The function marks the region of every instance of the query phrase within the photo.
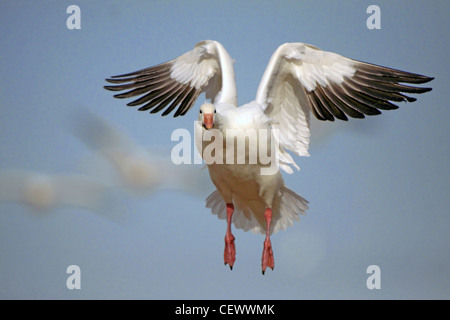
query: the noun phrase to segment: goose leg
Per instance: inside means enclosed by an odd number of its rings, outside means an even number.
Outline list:
[[[227,216],[227,229],[225,237],[224,263],[229,265],[230,269],[231,270],[232,270],[235,260],[235,255],[236,253],[234,241],[235,239],[231,231],[231,225],[232,215],[234,211],[234,207],[232,203],[228,203],[226,204]]]
[[[273,270],[274,268],[274,258],[271,244],[270,235],[270,226],[272,215],[272,209],[270,208],[266,208],[265,214],[266,224],[266,237],[264,242],[264,246],[262,256],[262,273],[264,276],[266,268],[269,267]]]

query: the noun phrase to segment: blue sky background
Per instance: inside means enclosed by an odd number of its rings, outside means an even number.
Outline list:
[[[449,132],[449,60],[448,1],[86,1],[8,1],[0,1],[0,170],[17,169],[50,173],[83,172],[83,161],[93,153],[69,128],[79,110],[89,110],[128,134],[143,146],[170,148],[176,144],[169,139],[175,128],[193,129],[194,112],[176,119],[138,112],[102,88],[106,77],[132,71],[167,61],[191,49],[199,40],[212,39],[220,41],[234,59],[240,105],[252,100],[269,58],[278,45],[287,42],[304,42],[352,58],[435,77],[432,92],[417,97],[418,101],[368,119],[314,126],[309,158],[296,158],[302,170],[285,176],[287,186],[310,201],[309,213],[291,228],[272,237],[276,269],[261,276],[260,263],[264,237],[235,230],[237,259],[233,272],[223,265],[223,251],[226,223],[212,215],[205,207],[204,198],[178,192],[163,191],[139,197],[132,194],[115,192],[112,197],[124,219],[116,221],[83,209],[68,207],[42,213],[22,203],[0,202],[0,298],[7,299],[300,299],[450,299]],[[66,268],[73,263],[81,267],[81,290],[68,290]],[[368,30],[366,7],[376,3],[381,9],[381,30]],[[381,268],[381,290],[368,290],[366,268],[373,263]],[[66,9],[73,3],[81,8],[81,30],[68,30]]]

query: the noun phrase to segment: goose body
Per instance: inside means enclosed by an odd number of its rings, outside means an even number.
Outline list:
[[[235,261],[235,246],[231,226],[267,235],[263,247],[262,262],[263,275],[267,267],[274,268],[274,259],[270,235],[291,225],[308,208],[306,200],[285,186],[281,172],[293,173],[293,168],[300,169],[291,155],[308,156],[310,114],[323,121],[345,120],[380,114],[380,110],[389,110],[398,108],[393,102],[412,102],[417,100],[402,93],[424,93],[432,89],[407,85],[401,83],[422,84],[434,78],[349,59],[335,53],[323,51],[314,46],[301,43],[287,43],[279,46],[270,59],[262,78],[254,100],[238,108],[233,59],[219,42],[208,40],[197,43],[193,49],[177,58],[153,67],[106,79],[112,84],[104,87],[109,90],[126,92],[115,94],[115,98],[141,97],[127,104],[131,106],[140,106],[139,110],[155,113],[165,110],[162,115],[167,115],[176,109],[174,116],[184,115],[192,108],[200,94],[204,93],[209,102],[201,105],[196,126],[196,145],[207,165],[211,179],[217,189],[206,200],[206,206],[220,218],[228,220],[225,238],[224,262],[232,268]]]
[[[261,142],[260,138],[268,140],[267,144],[271,143],[270,136],[271,131],[270,120],[263,112],[261,106],[253,102],[238,108],[226,109],[216,113],[215,124],[213,128],[218,130],[222,139],[222,146],[223,154],[220,163],[207,164],[210,176],[217,190],[210,195],[207,200],[207,206],[212,209],[213,213],[225,219],[224,211],[225,205],[219,205],[223,201],[234,204],[235,213],[232,221],[236,227],[246,231],[251,230],[256,233],[266,233],[266,223],[264,215],[265,208],[272,207],[272,220],[269,232],[274,233],[292,224],[293,220],[298,219],[297,214],[303,214],[307,208],[307,201],[298,195],[295,204],[299,210],[294,210],[295,214],[288,215],[292,208],[285,208],[285,212],[281,215],[281,209],[288,203],[281,203],[283,192],[289,192],[285,186],[281,171],[276,167],[272,174],[261,174],[273,164],[268,162],[267,152],[262,152],[264,159],[260,159],[260,155],[257,148],[252,148],[251,143],[259,146]],[[232,143],[227,143],[227,138],[231,138],[248,137],[244,148],[240,150],[236,140]],[[204,157],[208,156],[205,148],[209,142],[204,139],[197,143],[202,145],[201,153]],[[200,110],[215,108],[210,104],[204,104]],[[200,126],[202,121],[198,121],[196,126]],[[203,128],[202,135],[207,129]],[[217,109],[221,109],[219,104]]]

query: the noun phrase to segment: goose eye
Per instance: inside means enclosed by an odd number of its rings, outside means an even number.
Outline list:
[[[216,113],[216,110],[214,108],[214,113]]]
[[[202,114],[202,110],[200,109],[199,113]]]

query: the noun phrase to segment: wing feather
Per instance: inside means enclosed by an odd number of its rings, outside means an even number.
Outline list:
[[[151,110],[150,113],[157,113],[165,109],[163,116],[170,114],[173,110],[177,109],[174,114],[175,117],[186,114],[195,103],[200,94],[204,92],[207,98],[214,102],[226,102],[237,105],[235,80],[232,60],[221,44],[215,41],[207,40],[196,44],[194,49],[170,61],[154,66],[125,74],[114,76],[105,80],[113,85],[104,86],[105,90],[116,91],[126,91],[113,96],[120,99],[138,97],[126,105],[131,106],[141,106],[138,110],[142,111]]]
[[[335,53],[323,51],[314,46],[301,43],[287,43],[280,46],[271,57],[258,89],[255,101],[264,107],[265,112],[272,120],[272,124],[280,124],[280,143],[282,150],[287,149],[299,155],[308,155],[309,133],[309,114],[311,113],[320,120],[334,121],[334,119],[346,120],[350,118],[363,118],[367,115],[378,115],[383,110],[391,110],[399,107],[391,102],[412,102],[417,99],[404,94],[418,94],[428,92],[431,88],[413,86],[405,84],[422,84],[432,80],[433,78],[422,75],[385,67],[360,61],[349,59]],[[294,89],[294,94],[287,94],[286,88]],[[294,143],[302,140],[301,144]]]

